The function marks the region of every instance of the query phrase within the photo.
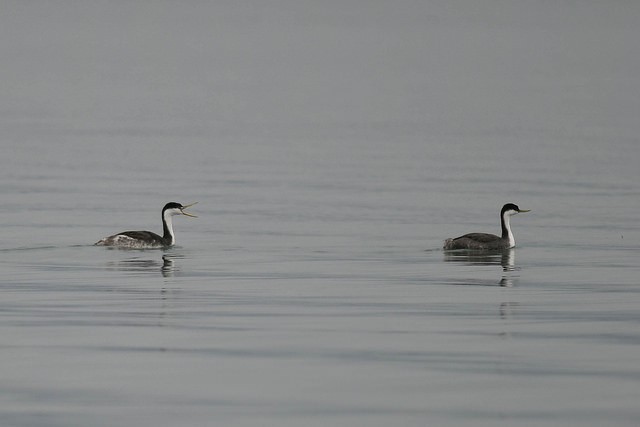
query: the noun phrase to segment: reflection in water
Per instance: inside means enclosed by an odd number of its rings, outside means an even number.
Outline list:
[[[499,307],[499,311],[500,315],[501,318],[506,319],[512,317],[514,310],[518,308],[520,304],[517,302],[508,301],[506,302],[502,302]]]
[[[447,262],[454,262],[472,266],[501,266],[501,270],[500,280],[491,284],[497,284],[501,287],[511,288],[517,283],[519,267],[515,265],[515,249],[507,249],[496,251],[487,252],[471,251],[453,251],[445,252],[445,256],[444,260]],[[513,314],[513,310],[519,306],[519,302],[506,301],[499,304],[499,314],[500,318],[506,320],[511,318]],[[510,334],[508,329],[499,332],[499,335],[504,338],[509,338]]]
[[[512,287],[517,279],[517,276],[513,273],[519,269],[515,264],[515,249],[505,249],[507,250],[487,251],[449,251],[445,252],[444,261],[451,262],[463,263],[467,265],[478,266],[500,265],[502,268],[502,274],[498,284],[504,287]]]
[[[164,255],[162,256],[163,264],[161,268],[162,275],[165,277],[171,277],[176,270],[176,267],[174,261],[174,256],[168,255]]]
[[[174,260],[180,256],[164,254],[161,259],[162,263],[158,260],[136,257],[108,263],[108,267],[121,271],[132,272],[155,272],[159,271],[164,277],[171,277],[177,269]]]

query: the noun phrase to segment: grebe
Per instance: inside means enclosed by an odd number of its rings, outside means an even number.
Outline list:
[[[503,206],[501,212],[501,225],[502,233],[501,237],[492,234],[482,233],[471,233],[455,238],[446,239],[444,243],[443,249],[448,250],[462,249],[477,250],[498,250],[507,249],[515,247],[515,239],[510,226],[510,217],[516,214],[528,212],[531,210],[525,209],[520,209],[516,204],[508,203]]]
[[[131,248],[155,248],[168,247],[174,245],[175,241],[175,237],[172,225],[172,216],[177,215],[185,215],[191,217],[198,217],[183,210],[196,204],[197,202],[184,206],[179,203],[171,202],[165,205],[162,210],[163,236],[147,231],[127,231],[107,237],[95,243],[95,245],[102,246],[111,246]]]

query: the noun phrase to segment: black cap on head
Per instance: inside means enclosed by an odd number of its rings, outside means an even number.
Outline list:
[[[519,213],[520,209],[516,204],[510,203],[508,203],[504,205],[501,211],[501,213],[503,213],[510,210],[513,210]]]
[[[164,206],[163,211],[167,210],[168,209],[182,209],[183,207],[184,206],[179,203],[175,202],[169,202]]]

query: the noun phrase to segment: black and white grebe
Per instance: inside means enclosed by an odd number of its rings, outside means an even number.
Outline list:
[[[162,210],[163,236],[147,231],[127,231],[106,237],[95,243],[95,245],[102,246],[110,246],[130,248],[159,248],[171,246],[175,244],[175,237],[172,225],[172,217],[175,215],[185,215],[191,217],[198,217],[183,210],[196,204],[197,202],[184,206],[179,203],[171,202],[165,205]]]
[[[446,239],[444,243],[443,249],[448,250],[462,249],[475,250],[498,250],[507,249],[515,247],[515,239],[510,224],[510,219],[514,214],[529,212],[530,210],[520,209],[516,204],[508,203],[503,206],[501,212],[501,225],[502,233],[501,237],[492,234],[482,233],[471,233],[455,238]]]

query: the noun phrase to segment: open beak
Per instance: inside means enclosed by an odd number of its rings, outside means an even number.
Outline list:
[[[190,213],[183,211],[186,209],[198,203],[199,202],[194,202],[194,203],[184,206],[180,209],[182,214],[187,216],[197,218],[197,216]]]
[[[529,212],[532,210],[530,209],[521,209],[520,208],[519,213],[524,213]]]

